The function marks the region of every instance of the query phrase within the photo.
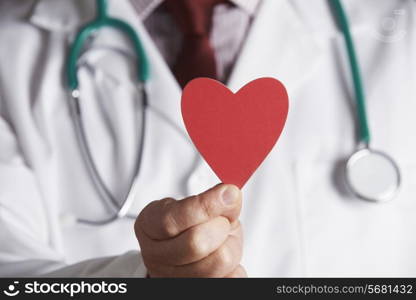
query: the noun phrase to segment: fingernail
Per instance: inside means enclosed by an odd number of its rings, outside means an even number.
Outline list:
[[[239,191],[237,187],[233,186],[227,186],[222,192],[221,196],[222,200],[225,205],[230,205],[234,204],[237,200],[239,195]]]

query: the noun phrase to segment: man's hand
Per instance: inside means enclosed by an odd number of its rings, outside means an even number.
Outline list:
[[[244,268],[239,265],[242,254],[242,233],[241,226],[238,220],[242,202],[240,190],[233,185],[220,184],[199,195],[190,197],[179,201],[169,198],[152,202],[143,209],[136,221],[135,230],[141,248],[141,252],[150,277],[247,277]]]

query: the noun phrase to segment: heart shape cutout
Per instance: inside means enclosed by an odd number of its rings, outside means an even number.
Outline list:
[[[220,82],[207,78],[198,78],[189,82],[183,90],[181,106],[184,123],[190,137],[199,152],[222,182],[232,184],[242,188],[247,181],[268,155],[280,136],[286,122],[288,110],[288,96],[285,88],[281,82],[273,78],[260,78],[250,82],[243,87],[235,94]]]

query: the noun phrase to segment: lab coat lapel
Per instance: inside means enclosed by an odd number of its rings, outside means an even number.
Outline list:
[[[300,19],[289,0],[263,0],[261,4],[257,15],[253,23],[238,60],[229,80],[228,85],[232,90],[236,91],[248,82],[260,77],[273,77],[278,79],[283,82],[288,89],[289,95],[305,80],[318,59],[320,52],[318,45]]]
[[[130,1],[119,1],[109,0],[109,14],[114,17],[119,18],[125,21],[133,27],[137,33],[142,43],[148,58],[150,67],[150,79],[147,86],[150,107],[166,121],[172,125],[187,139],[187,135],[183,123],[180,110],[180,105],[181,89],[161,55],[143,25],[135,11]],[[95,12],[95,1],[76,0],[72,1],[60,0],[38,0],[33,9],[29,21],[33,24],[44,29],[51,31],[61,31],[68,32],[69,40],[80,26],[94,18]],[[109,30],[104,34],[99,35],[94,42],[115,48],[123,52],[129,53],[135,57],[130,43],[118,33],[114,31]],[[108,77],[113,84],[119,84],[117,78],[101,67],[100,59],[96,59],[94,55],[94,61],[90,61],[91,68],[99,70],[103,75]]]

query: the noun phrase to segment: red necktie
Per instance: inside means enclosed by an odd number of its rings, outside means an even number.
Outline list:
[[[183,87],[191,80],[197,77],[207,77],[217,79],[216,63],[214,50],[210,42],[209,37],[212,24],[213,10],[215,5],[227,1],[223,0],[165,0],[166,6],[183,34],[183,41],[182,48],[173,67],[173,72],[181,86]]]

